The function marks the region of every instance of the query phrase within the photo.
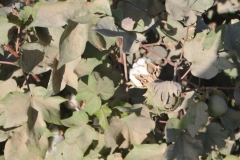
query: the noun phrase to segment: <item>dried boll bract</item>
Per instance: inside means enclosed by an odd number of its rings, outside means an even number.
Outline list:
[[[146,98],[146,102],[148,105],[152,105],[154,108],[158,108],[161,111],[171,111],[176,109],[179,105],[181,92],[182,92],[182,88],[180,84],[176,82],[170,81],[156,81],[154,82],[153,82],[148,85],[148,89],[145,95],[144,95],[147,99]]]

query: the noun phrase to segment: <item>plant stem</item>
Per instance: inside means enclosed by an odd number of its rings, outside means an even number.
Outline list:
[[[164,57],[163,57],[154,51],[145,46],[146,45],[141,44],[141,47],[145,48],[146,50],[150,52],[164,60],[169,64],[174,67],[175,65],[175,64]]]
[[[123,45],[122,40],[119,36],[118,39],[120,51],[120,55],[121,61],[124,67],[124,69],[125,81],[128,82],[128,75],[127,68],[126,59],[126,55],[122,50]],[[128,86],[126,86],[126,99],[127,103],[129,99],[128,92]]]
[[[186,77],[186,75],[191,71],[190,67],[185,74],[180,78],[181,80]]]
[[[18,59],[20,59],[20,56],[16,53],[18,52],[15,52],[8,44],[4,46],[5,49],[9,51],[12,55]]]

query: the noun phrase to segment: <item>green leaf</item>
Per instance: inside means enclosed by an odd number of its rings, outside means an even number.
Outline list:
[[[182,131],[181,121],[176,118],[172,118],[168,120],[166,126],[166,139],[167,143],[172,142],[176,142],[178,139]]]
[[[164,153],[167,147],[168,146],[164,143],[160,145],[156,144],[145,144],[139,145],[135,144],[133,149],[129,152],[125,158],[125,160],[134,160],[132,159],[145,160],[149,159],[153,160],[162,159]]]
[[[93,113],[98,117],[100,126],[105,130],[108,130],[108,122],[107,117],[111,115],[112,111],[111,109],[104,105],[102,106],[101,107],[97,112]]]
[[[204,152],[202,144],[200,140],[194,139],[187,133],[183,132],[179,135],[179,136],[175,144],[173,144],[169,145],[163,156],[163,160],[176,159],[182,159],[180,160],[187,159],[198,159],[198,157],[204,154]]]
[[[202,48],[205,50],[211,49],[216,52],[223,47],[223,44],[222,39],[225,27],[225,24],[221,25],[217,27],[206,36],[202,43]]]
[[[145,36],[139,33],[126,32],[115,27],[114,20],[112,17],[105,17],[103,18],[92,28],[101,34],[105,36],[112,37],[121,37],[123,41],[123,52],[127,54],[132,54],[136,52],[139,49],[140,43],[146,39]]]
[[[97,110],[99,110],[101,106],[101,99],[103,100],[107,100],[114,95],[114,85],[112,81],[106,77],[101,78],[99,74],[97,72],[93,72],[91,75],[83,77],[79,82],[78,87],[78,93],[76,97],[76,99],[80,101],[85,100],[86,100],[86,104],[85,104],[84,108],[90,115],[94,114]]]
[[[222,61],[218,59],[217,52],[221,47],[222,43],[221,36],[223,27],[222,29],[221,25],[218,29],[211,31],[207,36],[206,31],[199,33],[198,33],[194,39],[189,41],[185,42],[184,47],[184,56],[189,62],[193,62],[190,68],[191,69],[191,73],[195,76],[206,79],[209,79],[215,76],[219,71],[222,67],[219,66],[218,61]],[[195,50],[195,52],[191,51]],[[214,33],[217,32],[217,34]]]
[[[224,45],[226,50],[236,50],[236,51],[239,57],[240,53],[240,42],[239,38],[240,34],[239,27],[240,27],[240,23],[239,21],[235,21],[233,20],[227,25],[226,26],[224,36]]]
[[[151,27],[155,22],[154,18],[151,18],[157,15],[164,10],[165,10],[165,8],[163,4],[157,0],[147,1],[129,0],[130,3],[122,1],[118,3],[117,7],[121,9],[123,11],[122,13],[123,19],[130,17],[131,18],[136,22],[139,22],[141,19],[144,23],[144,29],[140,31],[142,32],[145,31]],[[147,12],[151,14],[150,16],[141,10],[146,10]]]
[[[0,102],[1,104],[5,106],[5,110],[6,122],[4,125],[4,128],[8,128],[18,126],[24,123],[25,122],[27,122],[28,116],[28,109],[30,105],[30,95],[15,91],[7,94]]]
[[[62,103],[66,101],[67,100],[63,98],[58,96],[46,98],[43,97],[46,95],[47,91],[45,88],[41,87],[37,87],[32,91],[31,106],[35,109],[42,115],[43,119],[49,123],[53,123],[59,125],[61,124],[60,119],[60,103]]]
[[[76,22],[70,21],[68,25],[64,31],[61,37],[59,46],[60,51],[58,67],[57,68],[59,69],[65,64],[76,59],[82,55],[84,51],[88,37],[87,33],[88,31],[88,25],[86,24],[77,24]]]
[[[223,126],[226,130],[230,131],[231,135],[231,137],[232,137],[236,136],[234,134],[234,130],[239,127],[240,127],[240,118],[239,120],[240,115],[240,111],[238,111],[228,108],[227,112],[222,116],[220,117],[221,121],[221,122]]]
[[[220,124],[213,122],[206,127],[206,129],[205,133],[199,133],[198,138],[202,141],[204,149],[207,151],[205,152],[211,152],[212,148],[212,146],[217,146],[219,148],[225,147],[226,143],[224,140],[225,139],[228,137],[228,131],[225,130],[225,131],[222,130],[222,126]]]
[[[195,136],[195,135],[199,129],[199,128],[203,126],[207,123],[208,117],[209,116],[207,112],[208,107],[206,103],[202,102],[198,102],[193,106],[190,107],[190,109],[188,109],[186,114],[183,116],[181,120],[183,125],[187,127],[188,131],[190,134],[193,139]]]
[[[22,22],[25,23],[27,21],[32,13],[32,7],[28,6],[25,6],[23,10],[21,10],[18,16],[20,20],[24,21]]]
[[[94,68],[100,64],[103,63],[95,58],[88,58],[86,59],[82,58],[80,62],[75,69],[75,71],[77,75],[79,78],[84,76],[87,75],[91,74]]]
[[[8,44],[9,41],[8,36],[8,31],[14,26],[15,26],[14,24],[10,23],[8,23],[8,19],[2,16],[0,16],[0,25],[1,23],[0,28],[0,44]]]
[[[71,127],[79,127],[86,124],[88,121],[88,115],[83,111],[78,111],[76,112],[77,111],[73,112],[73,113],[72,117],[65,119],[61,120],[61,122],[64,126]]]

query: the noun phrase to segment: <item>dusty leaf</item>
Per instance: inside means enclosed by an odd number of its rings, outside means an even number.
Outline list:
[[[67,100],[59,96],[44,98],[47,92],[47,91],[45,88],[41,87],[36,87],[32,92],[31,102],[31,106],[39,112],[45,121],[49,123],[53,123],[59,125],[61,124],[60,119],[60,103],[62,103],[66,101]]]
[[[58,61],[55,59],[53,66],[53,69],[51,73],[47,88],[48,92],[46,93],[46,97],[57,94],[58,93],[63,90],[66,86],[67,85],[71,86],[72,88],[77,89],[78,84],[77,83],[78,76],[74,73],[74,70],[79,63],[81,59],[81,57],[78,57],[78,58],[72,61],[67,63],[59,69],[57,69]]]
[[[135,21],[134,21],[130,18],[129,17],[124,19],[123,19],[121,23],[121,27],[126,30],[128,31],[132,31],[135,23]]]
[[[181,122],[182,120],[183,125],[187,127],[188,131],[192,138],[196,137],[195,136],[195,135],[200,128],[200,127],[204,126],[207,122],[208,116],[209,116],[207,111],[208,107],[206,103],[202,102],[199,102],[194,105],[189,108],[191,109],[188,109],[186,114],[182,117]]]
[[[101,78],[99,74],[100,73],[94,72],[91,75],[83,77],[79,82],[78,85],[78,93],[76,97],[76,99],[80,101],[85,100],[86,100],[86,105],[85,103],[84,109],[91,115],[95,113],[96,111],[100,109],[101,105],[101,99],[106,100],[113,96],[114,92],[114,86],[113,81],[106,77]]]
[[[158,160],[162,158],[165,151],[167,147],[168,146],[164,143],[163,143],[159,145],[157,144],[143,144],[141,145],[135,144],[133,149],[129,152],[125,158],[125,160],[130,160],[134,159],[143,160]]]
[[[127,54],[132,54],[136,52],[138,50],[141,43],[141,42],[145,40],[145,36],[139,33],[134,33],[126,32],[115,27],[114,20],[112,17],[105,17],[103,18],[92,28],[101,34],[106,36],[109,37],[121,37],[123,41],[123,52]]]
[[[224,140],[228,137],[228,131],[224,130],[226,131],[223,130],[221,125],[217,123],[213,122],[206,127],[206,132],[199,133],[198,138],[199,139],[201,140],[204,148],[206,152],[211,152],[212,148],[212,146],[218,146],[216,147],[221,148],[225,147],[226,143]]]
[[[112,110],[106,106],[105,105],[101,106],[101,107],[97,112],[93,113],[98,117],[100,126],[105,130],[109,129],[108,128],[108,121],[107,117],[110,116],[111,112],[112,114]]]
[[[64,31],[60,39],[59,50],[60,50],[59,55],[59,61],[58,66],[57,68],[59,69],[65,64],[76,59],[81,56],[84,51],[88,37],[87,33],[88,27],[88,25],[86,24],[79,24],[75,22],[71,21],[70,21],[68,25]]]
[[[0,100],[6,95],[10,92],[18,90],[17,89],[17,84],[15,80],[11,78],[7,79],[9,80],[4,81],[0,81],[0,88],[4,88],[5,89],[1,89],[0,92]]]
[[[209,79],[213,77],[219,72],[218,63],[217,51],[221,48],[222,44],[222,42],[221,38],[222,34],[223,26],[219,26],[217,29],[212,31],[207,35],[205,30],[204,32],[198,33],[194,39],[189,41],[185,42],[184,47],[184,56],[188,61],[192,62],[192,64],[190,68],[191,69],[191,73],[195,76],[206,79]]]
[[[119,145],[120,148],[127,148],[132,144],[140,144],[144,141],[143,140],[147,138],[147,134],[155,128],[155,122],[149,118],[141,116],[137,116],[134,112],[128,116],[124,118],[120,119],[116,117],[111,118],[109,125],[109,129],[105,132],[105,140],[106,146],[111,148],[113,149]]]
[[[70,4],[66,1],[63,2],[47,3],[42,2],[38,3],[38,8],[37,8],[33,11],[35,12],[33,16],[34,20],[31,24],[30,26],[49,27],[59,27],[64,25],[67,24],[67,20],[71,18],[74,12],[74,8],[75,10],[77,7],[71,4]],[[72,10],[71,8],[72,6]]]
[[[5,97],[1,99],[0,103],[5,106],[5,110],[6,122],[4,125],[4,128],[8,128],[18,126],[22,124],[27,121],[28,117],[28,109],[30,105],[30,95],[15,91],[7,94]],[[13,100],[14,98],[14,102]]]
[[[61,142],[56,145],[57,151],[52,157],[54,157],[54,159],[60,160],[64,160],[69,159],[70,156],[72,160],[78,160],[82,159],[82,158],[84,154],[80,149],[78,144],[76,143],[72,144],[68,144],[65,140]]]
[[[25,72],[30,73],[38,74],[46,72],[52,68],[53,66],[54,60],[57,56],[58,52],[58,48],[53,46],[42,46],[41,44],[37,43],[25,43],[25,44],[21,46],[21,51],[22,55],[18,62],[18,63],[22,68]]]
[[[0,142],[6,141],[9,137],[9,133],[8,133],[4,131],[0,130]]]
[[[66,130],[65,135],[65,143],[71,145],[78,144],[78,148],[80,149],[82,153],[84,153],[92,142],[92,140],[97,140],[98,138],[98,136],[95,130],[85,123],[89,122],[88,121],[88,117],[87,114],[83,111],[77,111],[79,112],[74,112],[72,117],[65,119],[61,120],[62,124],[69,127],[71,127]]]
[[[24,160],[28,159],[28,151],[27,147],[25,143],[27,142],[28,137],[26,132],[27,126],[26,124],[22,126],[15,129],[14,130],[14,131],[10,133],[11,138],[7,141],[5,147],[4,152],[4,156],[6,160]],[[19,147],[20,146],[22,147]]]
[[[95,58],[88,58],[86,59],[82,58],[80,62],[75,69],[75,71],[77,75],[79,78],[84,76],[87,75],[91,74],[91,73],[95,67],[102,63],[102,62],[98,60]]]

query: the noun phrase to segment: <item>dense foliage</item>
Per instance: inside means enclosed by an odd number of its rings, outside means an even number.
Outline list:
[[[240,85],[239,81],[240,65],[240,18],[239,14],[240,4],[238,0],[115,0],[61,0],[34,1],[28,0],[0,1],[0,137],[0,159],[13,160],[91,160],[103,159],[112,160],[172,160],[218,159],[235,160],[240,159]]]

